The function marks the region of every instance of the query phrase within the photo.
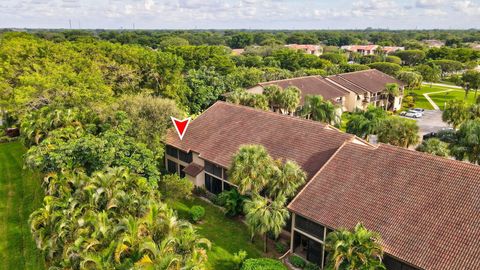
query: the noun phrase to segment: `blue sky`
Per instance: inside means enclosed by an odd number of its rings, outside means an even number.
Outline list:
[[[229,28],[276,29],[362,29],[367,27],[397,29],[429,29],[434,28],[455,29],[480,28],[480,0],[355,0],[351,1],[337,0],[244,0],[237,1],[223,0],[0,0],[0,27],[57,28],[68,28],[70,19],[74,28],[133,28],[134,23],[136,29],[169,29],[176,28],[183,29],[206,28],[225,29]]]

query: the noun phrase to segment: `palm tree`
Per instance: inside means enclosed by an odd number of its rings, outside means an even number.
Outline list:
[[[387,95],[387,99],[386,110],[392,110],[395,98],[399,96],[400,92],[398,84],[394,83],[387,83],[385,86],[385,91]]]
[[[268,101],[271,110],[274,111],[278,110],[280,108],[281,98],[281,94],[282,90],[279,86],[275,85],[269,85],[264,87],[263,93],[266,97]]]
[[[242,145],[233,158],[232,166],[229,170],[229,178],[232,183],[237,185],[241,194],[244,194],[248,192],[258,193],[265,188],[270,180],[274,168],[273,165],[273,160],[262,145]]]
[[[305,118],[330,124],[334,123],[338,123],[339,121],[336,111],[336,107],[329,101],[325,101],[321,95],[309,95],[305,97],[304,104],[302,110],[302,114]]]
[[[306,179],[306,173],[302,169],[296,162],[292,161],[287,161],[284,163],[280,160],[276,161],[277,168],[271,182],[268,186],[268,192],[270,198],[283,197],[290,198],[296,194],[297,189],[305,183]]]
[[[256,233],[264,235],[264,252],[267,252],[267,242],[268,238],[267,233],[272,233],[276,238],[280,233],[282,229],[286,224],[286,220],[289,218],[289,213],[285,206],[286,198],[283,196],[278,197],[274,200],[270,200],[259,195],[255,195],[251,200],[247,200],[244,205],[245,218],[251,233],[252,242]]]
[[[467,160],[471,163],[480,165],[480,118],[478,118],[473,120],[469,120],[462,124],[460,128],[456,134],[457,139],[452,145],[451,152],[454,157],[458,160]]]
[[[385,269],[385,267],[382,263],[383,251],[380,243],[380,237],[377,233],[367,230],[362,223],[358,223],[352,232],[346,229],[340,229],[332,232],[327,235],[325,246],[326,250],[329,252],[326,269],[344,270],[351,270],[370,269],[374,270],[379,269]]]
[[[416,149],[417,151],[429,153],[433,155],[439,156],[446,157],[449,155],[449,147],[448,143],[444,142],[437,138],[431,138],[427,140],[424,140]]]
[[[289,86],[282,91],[279,98],[281,111],[284,114],[288,114],[293,115],[294,113],[297,109],[300,103],[300,91],[297,87],[293,86]]]
[[[174,211],[160,201],[160,195],[153,184],[149,183],[146,179],[133,174],[124,168],[113,168],[105,171],[93,173],[91,177],[80,171],[70,173],[49,175],[43,185],[48,195],[45,198],[43,207],[35,211],[30,217],[31,231],[39,249],[43,251],[47,265],[52,268],[71,269],[123,269],[142,268],[169,269],[203,269],[207,258],[206,251],[210,246],[208,240],[200,238],[191,224],[178,219]]]
[[[446,122],[451,125],[452,125],[453,129],[458,127],[469,118],[469,111],[467,106],[465,102],[460,100],[453,100],[448,103],[448,104],[445,110],[443,111],[442,116],[442,120]]]

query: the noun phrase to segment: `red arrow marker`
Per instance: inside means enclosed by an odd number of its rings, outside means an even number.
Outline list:
[[[191,118],[189,117],[185,119],[181,120],[171,117],[172,121],[179,136],[180,140],[182,140],[184,135],[185,135],[188,125],[190,122]]]

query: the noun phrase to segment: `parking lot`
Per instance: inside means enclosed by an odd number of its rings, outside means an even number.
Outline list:
[[[446,123],[442,121],[442,111],[438,110],[425,110],[423,116],[423,117],[417,119],[411,118],[408,119],[413,119],[417,121],[420,130],[419,131],[419,132],[422,137],[424,134],[441,130],[443,128],[448,127],[450,126]]]

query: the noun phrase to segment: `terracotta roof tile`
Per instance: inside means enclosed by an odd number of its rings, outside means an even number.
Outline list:
[[[313,178],[292,202],[289,206],[289,210],[332,228],[346,227],[351,228],[358,222],[362,222],[370,229],[380,233],[385,252],[417,267],[425,269],[480,269],[480,166],[442,158],[418,152],[381,144],[376,148],[346,143]]]
[[[203,171],[204,167],[198,164],[191,162],[188,166],[183,169],[183,173],[184,172],[189,175],[194,177],[196,176]]]
[[[301,77],[289,79],[274,81],[260,83],[260,85],[264,87],[270,85],[277,85],[283,89],[284,89],[290,86],[294,86],[298,87],[301,91],[301,105],[303,103],[305,96],[310,95],[321,95],[324,99],[333,101],[335,98],[342,97],[348,94],[348,91],[345,90],[320,76],[308,76],[306,77]]]
[[[166,139],[166,143],[185,151],[193,151],[201,157],[228,169],[232,158],[242,144],[262,144],[274,158],[280,158],[294,160],[305,170],[310,178],[318,170],[345,141],[353,140],[355,137],[330,128],[322,123],[255,109],[223,102],[217,102],[196,119],[191,122],[181,142],[174,130],[170,129]]]
[[[357,93],[356,88],[361,88],[369,92],[374,93],[384,91],[386,83],[396,83],[401,86],[405,84],[393,77],[386,74],[375,69],[366,70],[354,72],[340,74],[327,77],[333,80],[337,83],[343,86],[348,89],[353,84],[357,86],[351,90]],[[342,79],[344,80],[339,80],[338,77]]]

